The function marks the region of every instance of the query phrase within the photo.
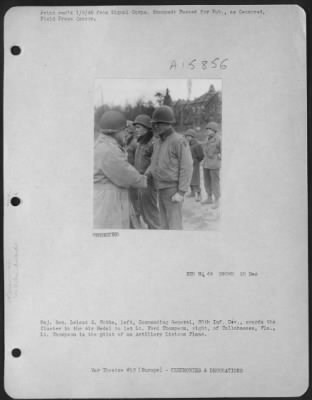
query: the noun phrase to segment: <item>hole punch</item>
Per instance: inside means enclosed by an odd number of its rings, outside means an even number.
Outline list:
[[[17,358],[21,356],[21,350],[18,348],[14,348],[11,353],[13,357]]]
[[[12,197],[11,200],[11,205],[16,206],[18,206],[21,202],[20,198],[18,197]]]
[[[18,56],[21,52],[21,48],[18,46],[15,45],[11,47],[11,53],[16,56],[17,54]]]

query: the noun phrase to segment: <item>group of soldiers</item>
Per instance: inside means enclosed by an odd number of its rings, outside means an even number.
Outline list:
[[[136,117],[134,122],[130,124],[122,113],[118,111],[105,111],[101,117],[99,124],[100,133],[95,143],[94,154],[94,229],[137,229],[142,227],[141,217],[148,229],[170,229],[179,230],[183,229],[182,216],[182,209],[184,196],[194,197],[196,201],[201,201],[200,178],[200,163],[203,163],[204,180],[207,197],[201,204],[210,204],[214,209],[219,206],[220,191],[219,174],[221,163],[221,141],[218,134],[219,128],[217,123],[209,122],[207,126],[207,136],[204,145],[199,144],[195,138],[196,134],[194,130],[188,129],[184,135],[176,132],[173,127],[175,123],[174,111],[168,106],[161,106],[156,108],[151,118],[147,115],[141,114]]]

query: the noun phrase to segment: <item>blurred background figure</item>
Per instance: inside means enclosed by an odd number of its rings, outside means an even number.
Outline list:
[[[221,140],[218,134],[219,129],[219,125],[215,122],[209,122],[206,127],[207,133],[207,138],[203,146],[204,154],[203,168],[205,189],[207,194],[207,199],[201,203],[204,204],[212,204],[212,208],[219,208],[220,190],[220,179],[221,157]]]
[[[146,177],[142,175],[132,166],[127,162],[127,154],[124,149],[124,144],[127,133],[126,126],[126,120],[122,113],[118,111],[105,111],[99,121],[99,128],[100,132],[95,142],[94,149],[94,186],[93,221],[94,229],[126,229],[130,227],[130,207],[128,190],[130,187],[139,188],[147,187]]]
[[[154,144],[151,119],[147,114],[140,114],[135,119],[133,124],[136,130],[137,144],[135,155],[134,166],[141,174],[145,173],[150,164],[153,151],[153,144]],[[157,201],[157,192],[154,186],[151,182],[146,189],[137,189],[138,197],[138,209],[144,221],[148,227],[148,229],[160,229],[159,212]]]
[[[188,197],[195,197],[195,201],[201,201],[200,175],[200,162],[204,159],[204,155],[202,147],[195,138],[195,130],[191,129],[188,129],[185,134],[186,139],[189,143],[193,160],[193,170],[192,179],[190,185],[191,189],[191,193],[186,195]]]
[[[126,132],[127,130],[127,132],[124,145],[128,155],[128,162],[132,165],[134,165],[134,161],[135,153],[137,145],[136,132],[134,124],[133,126],[133,121],[127,120],[126,124],[127,124]]]

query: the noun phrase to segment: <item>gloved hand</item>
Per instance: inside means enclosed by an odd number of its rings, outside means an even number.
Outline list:
[[[182,195],[178,192],[174,194],[171,199],[173,202],[177,202],[179,203],[183,201],[184,197],[183,195]]]

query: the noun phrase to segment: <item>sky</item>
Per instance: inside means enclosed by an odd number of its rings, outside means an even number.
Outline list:
[[[160,91],[164,92],[168,87],[172,100],[183,99],[187,100],[188,94],[188,79],[98,79],[95,81],[94,94],[94,105],[98,106],[102,104],[114,105],[115,106],[119,105],[123,106],[127,102],[131,104],[135,103],[137,99],[142,98],[146,101],[150,100],[155,102],[155,93]],[[217,91],[221,90],[221,79],[191,79],[191,93],[190,100],[200,96],[208,91],[212,83]]]

